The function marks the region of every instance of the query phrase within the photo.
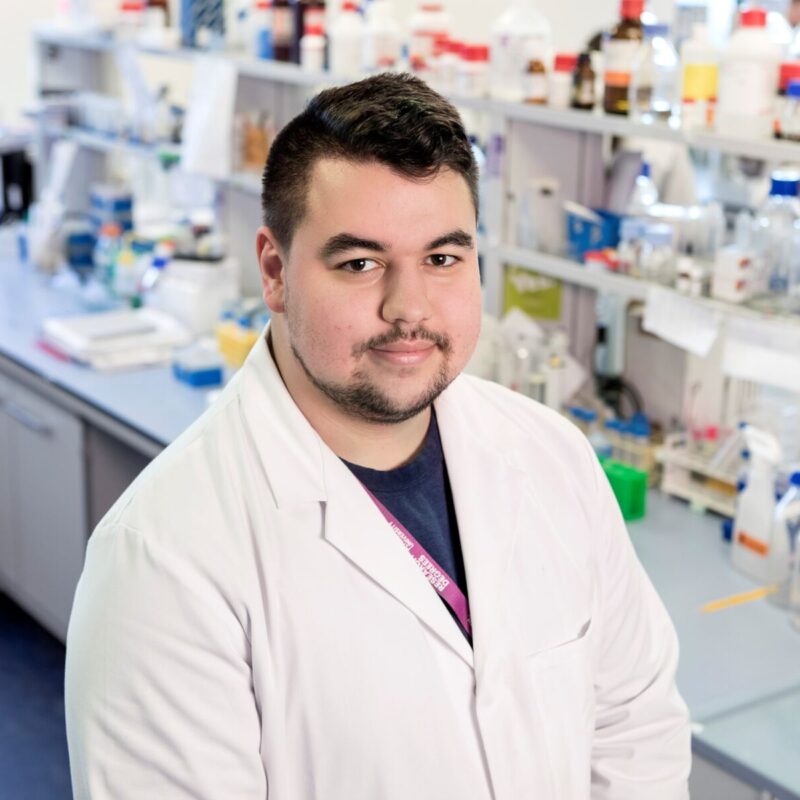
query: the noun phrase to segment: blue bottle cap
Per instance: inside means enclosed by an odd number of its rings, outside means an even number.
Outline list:
[[[742,459],[747,461],[750,457],[750,451],[747,449],[743,449],[740,454]]]
[[[800,471],[796,471],[791,474],[790,479],[790,483],[792,486],[796,486],[800,487]]]
[[[800,80],[795,79],[789,81],[787,89],[787,96],[800,98]]]
[[[640,175],[644,177],[650,177],[651,172],[649,163],[643,160],[641,167]]]
[[[800,177],[797,173],[785,171],[777,171],[772,173],[771,178],[770,196],[797,196],[800,183]]]

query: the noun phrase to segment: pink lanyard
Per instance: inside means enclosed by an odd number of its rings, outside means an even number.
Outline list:
[[[364,485],[364,488],[407,550],[414,559],[418,567],[429,582],[453,611],[467,634],[471,637],[471,624],[467,599],[456,583],[422,546],[393,514]]]

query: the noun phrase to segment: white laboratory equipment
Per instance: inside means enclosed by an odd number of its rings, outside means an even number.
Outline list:
[[[732,548],[732,562],[735,567],[752,578],[763,583],[771,582],[769,553],[773,529],[773,519],[776,507],[775,486],[778,467],[782,460],[781,448],[776,438],[767,432],[749,425],[744,428],[744,435],[750,455],[745,487],[737,498]]]
[[[782,496],[775,509],[769,556],[769,572],[772,580],[778,584],[778,591],[769,596],[769,600],[780,607],[790,605],[791,581],[794,563],[798,554],[798,533],[800,533],[800,472],[796,471],[792,473],[787,491]]]

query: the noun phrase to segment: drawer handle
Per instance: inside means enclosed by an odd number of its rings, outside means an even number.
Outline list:
[[[52,428],[32,415],[27,411],[19,406],[11,402],[5,401],[0,406],[5,413],[30,430],[44,436],[52,436]]]

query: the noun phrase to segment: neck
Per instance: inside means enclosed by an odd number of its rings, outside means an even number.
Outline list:
[[[421,449],[429,427],[431,414],[430,407],[404,422],[388,424],[373,422],[350,415],[343,411],[311,382],[289,346],[278,326],[270,326],[268,341],[269,348],[282,379],[293,400],[314,429],[337,456],[351,463],[377,470],[390,470],[409,462]]]

